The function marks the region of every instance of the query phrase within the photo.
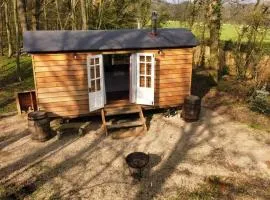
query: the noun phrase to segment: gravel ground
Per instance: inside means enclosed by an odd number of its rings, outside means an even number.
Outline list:
[[[149,130],[144,136],[134,137],[118,140],[100,134],[100,123],[92,122],[91,130],[84,137],[78,137],[76,133],[64,135],[60,141],[55,137],[44,143],[33,142],[27,130],[27,121],[22,116],[14,116],[1,119],[0,124],[0,175],[2,188],[6,187],[12,197],[19,199],[119,199],[190,199],[198,197],[213,199],[270,199],[270,137],[269,133],[251,128],[247,125],[235,122],[226,117],[207,109],[203,109],[200,120],[192,123],[187,123],[182,120],[179,115],[167,118],[160,114],[148,115],[149,124]],[[150,154],[150,162],[145,170],[141,181],[136,180],[131,176],[124,159],[126,155],[134,151],[142,151]],[[217,190],[210,191],[204,186],[213,184]]]

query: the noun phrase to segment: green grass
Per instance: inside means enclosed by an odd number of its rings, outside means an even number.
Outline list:
[[[32,70],[31,57],[26,56],[22,56],[21,59],[21,73],[23,80],[24,81],[19,82],[17,81],[16,68],[15,58],[8,58],[4,56],[0,56],[0,114],[9,112],[16,111],[15,93],[20,91],[29,90],[34,88],[33,74]]]
[[[227,24],[222,24],[221,36],[221,40],[226,41],[230,40],[235,41],[237,40],[238,34],[239,25]],[[182,28],[180,27],[188,28],[188,24],[186,23],[181,22],[177,21],[168,21],[161,26],[164,28]],[[266,37],[264,41],[266,43],[270,43],[270,32],[269,32]],[[198,30],[195,29],[194,32],[194,33],[198,38],[199,33]],[[196,25],[195,26],[196,28]]]

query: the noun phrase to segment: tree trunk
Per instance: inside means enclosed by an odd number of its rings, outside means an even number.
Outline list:
[[[4,41],[3,43],[4,39],[4,22],[3,18],[4,18],[3,12],[0,13],[0,18],[1,22],[0,20],[1,26],[1,30],[0,28],[1,34],[0,42],[1,50],[1,56],[5,55],[4,54]]]
[[[22,30],[22,32],[23,32],[28,30],[27,23],[26,12],[26,8],[25,1],[23,0],[18,0],[18,2],[16,4],[18,3],[17,8],[18,6],[18,17],[19,17]]]
[[[43,8],[44,20],[44,29],[47,30],[48,30],[48,26],[47,13],[47,0],[44,0]]]
[[[32,30],[39,30],[39,26],[40,10],[40,0],[34,0],[33,3],[35,5],[31,6],[33,7],[32,14]]]
[[[59,23],[59,25],[61,30],[63,30],[63,27],[60,15],[59,8],[58,0],[55,0],[56,9],[57,13],[57,28]]]
[[[103,12],[103,3],[104,2],[100,1],[98,11],[98,20],[97,29],[100,29],[102,24]]]
[[[210,49],[210,67],[214,70],[212,74],[213,77],[216,82],[218,81],[219,63],[219,41],[220,37],[221,19],[221,0],[210,0],[209,3],[208,13],[209,21],[210,40],[209,38],[210,45],[209,43]]]
[[[15,33],[15,38],[16,54],[16,69],[18,81],[19,81],[23,80],[21,78],[20,61],[20,39],[19,30],[18,15],[17,4],[17,0],[13,0],[13,5],[14,17]]]
[[[5,19],[5,23],[7,35],[8,49],[8,57],[11,57],[13,53],[13,51],[11,39],[11,33],[9,23],[8,8],[8,6],[7,1],[4,1],[4,5]]]
[[[81,5],[81,9],[82,23],[82,30],[87,30],[88,28],[87,22],[87,18],[86,7],[85,0],[80,0]]]
[[[75,0],[71,0],[71,18],[72,22],[71,20],[72,30],[76,30],[76,14],[75,16],[76,9],[75,11],[76,7],[76,1]]]

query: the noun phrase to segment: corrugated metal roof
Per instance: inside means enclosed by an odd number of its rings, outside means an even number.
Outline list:
[[[100,30],[78,31],[26,31],[23,35],[24,51],[31,53],[44,52],[57,52],[99,51],[111,50],[130,49],[172,48],[187,47],[193,47],[197,45],[196,37],[189,30],[180,28],[182,29],[158,29],[158,36],[153,36],[150,29],[138,29],[116,30]]]

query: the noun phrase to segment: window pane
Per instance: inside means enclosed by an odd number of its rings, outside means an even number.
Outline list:
[[[145,64],[144,63],[140,63],[140,74],[144,75],[145,73]]]
[[[146,87],[151,88],[151,77],[147,76],[149,77],[146,77]]]
[[[100,79],[96,79],[96,91],[100,91],[101,87],[100,89]]]
[[[91,92],[95,92],[96,91],[95,86],[95,80],[91,80]]]
[[[140,62],[145,62],[145,56],[140,56]]]
[[[96,65],[96,78],[99,78],[100,76],[100,65]]]
[[[95,58],[95,64],[99,64],[99,58]]]
[[[151,56],[146,56],[146,60],[147,62],[151,62]]]
[[[151,63],[147,63],[146,66],[146,73],[147,75],[151,75]]]
[[[91,72],[90,70],[91,79],[94,79],[95,78],[95,74],[94,67],[92,67],[90,68]]]
[[[144,76],[140,76],[140,87],[145,87],[145,77]]]
[[[90,65],[94,65],[94,59],[90,59]]]

